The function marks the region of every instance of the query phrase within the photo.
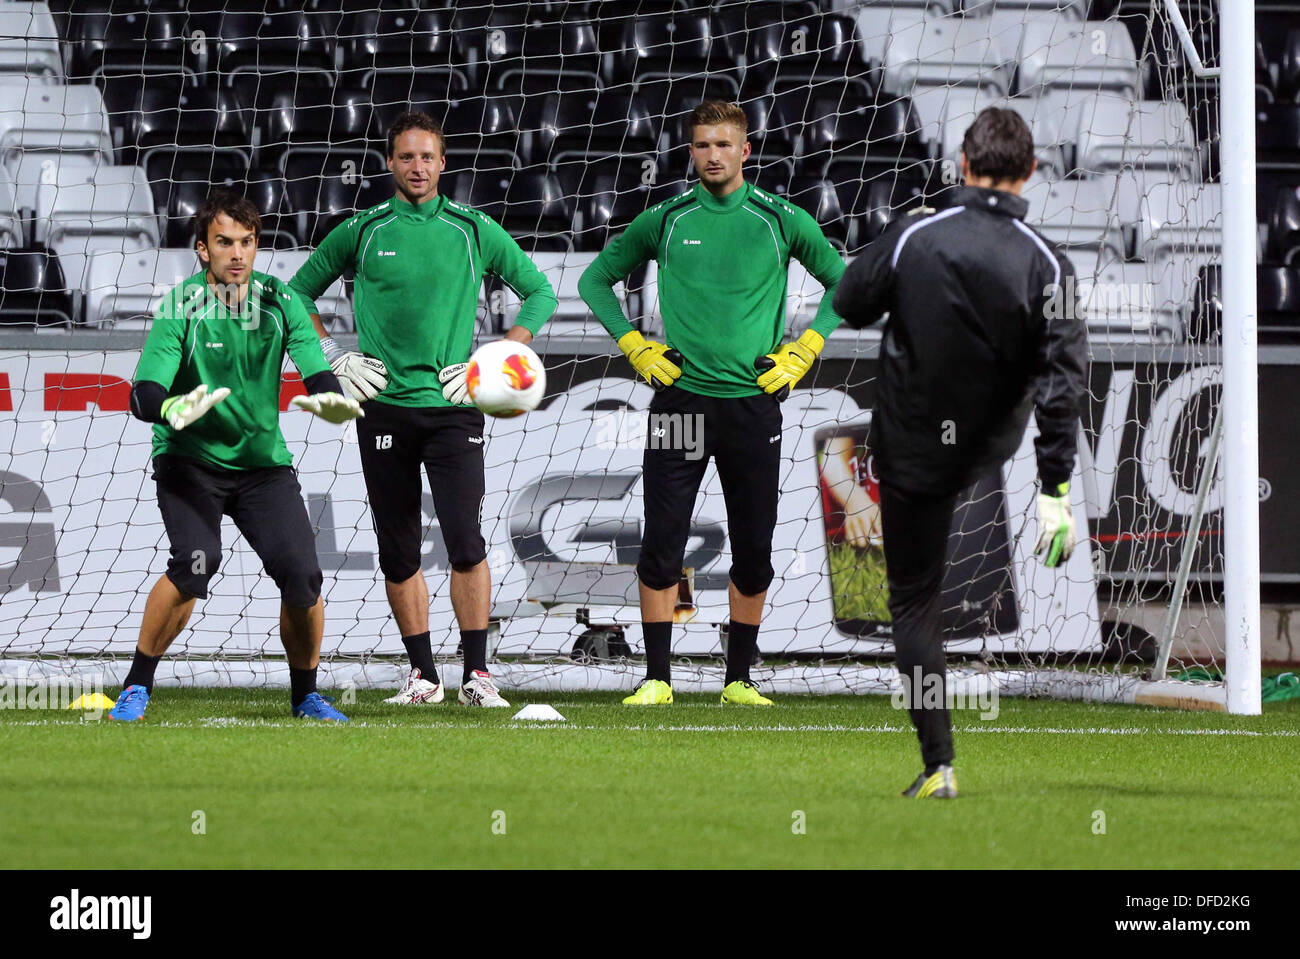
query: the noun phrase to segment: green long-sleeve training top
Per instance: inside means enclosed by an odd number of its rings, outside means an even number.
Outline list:
[[[205,383],[211,391],[227,386],[232,394],[181,432],[164,423],[154,424],[152,455],[172,453],[231,469],[250,469],[293,464],[278,423],[282,368],[286,352],[305,379],[329,370],[305,305],[279,279],[257,271],[251,272],[248,294],[240,306],[231,309],[208,287],[205,270],[188,278],[171,290],[159,304],[137,367],[135,380],[159,383],[170,395],[184,394]]]
[[[784,337],[788,264],[792,257],[802,263],[826,290],[811,328],[826,337],[842,320],[832,309],[832,297],[846,266],[809,213],[747,183],[720,200],[698,183],[692,190],[645,210],[597,258],[580,277],[579,294],[616,340],[632,329],[612,288],[652,258],[658,262],[658,291],[667,344],[684,355],[683,374],[677,385],[692,392],[720,398],[761,394],[753,360],[775,350]]]
[[[354,308],[360,351],[383,361],[388,370],[389,383],[377,401],[404,407],[444,407],[452,405],[444,398],[437,374],[443,367],[466,361],[472,349],[478,298],[485,274],[497,275],[523,300],[515,322],[535,335],[558,306],[551,284],[499,223],[478,211],[441,196],[416,206],[396,196],[349,219],[331,231],[290,281],[290,286],[316,311],[314,300],[348,269],[355,271]]]

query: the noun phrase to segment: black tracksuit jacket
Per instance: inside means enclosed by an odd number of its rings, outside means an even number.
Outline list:
[[[849,265],[834,296],[833,307],[855,329],[873,324],[887,311],[870,441],[881,481],[907,491],[945,495],[962,489],[1000,465],[1017,451],[1032,409],[1040,432],[1035,444],[1039,477],[1045,491],[1069,480],[1075,456],[1078,425],[1087,387],[1087,338],[1085,322],[1076,306],[1072,265],[1055,247],[1022,222],[1028,206],[1024,199],[1004,191],[964,186],[949,193],[950,203],[940,211],[924,209],[895,221]]]

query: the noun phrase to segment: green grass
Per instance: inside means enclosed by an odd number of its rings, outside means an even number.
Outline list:
[[[915,736],[886,697],[783,697],[768,711],[721,707],[714,696],[684,694],[672,708],[622,708],[613,694],[512,695],[512,702],[551,702],[570,720],[559,725],[512,724],[510,711],[472,711],[450,703],[418,709],[386,707],[380,691],[359,693],[347,726],[297,723],[288,718],[285,691],[159,689],[144,723],[82,722],[68,713],[0,710],[0,868],[236,867],[647,866],[1292,867],[1300,833],[1296,806],[1300,702],[1271,705],[1258,717],[1003,699],[999,718],[984,723],[971,711],[956,714],[960,799],[953,803],[905,801],[896,794],[919,770]],[[1106,834],[1093,833],[1094,811],[1105,812]],[[206,834],[191,831],[197,809],[205,816]],[[807,834],[793,833],[797,812],[802,811]]]

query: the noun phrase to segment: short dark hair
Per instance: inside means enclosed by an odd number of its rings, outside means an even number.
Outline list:
[[[434,134],[438,139],[441,153],[446,154],[446,142],[442,124],[437,120],[425,113],[418,111],[408,111],[401,114],[395,119],[387,134],[387,156],[391,158],[394,152],[394,146],[396,137],[405,132],[412,130],[421,130]]]
[[[246,228],[251,229],[256,237],[260,237],[262,226],[259,212],[254,204],[245,197],[226,189],[218,189],[211,192],[199,207],[193,218],[195,242],[201,241],[207,244],[209,226],[219,216],[224,214]]]
[[[695,128],[702,125],[707,126],[729,124],[737,126],[743,135],[747,136],[748,121],[744,110],[737,104],[719,100],[709,100],[703,102],[693,110],[688,119],[687,130],[689,138],[693,141]]]
[[[964,135],[962,149],[973,175],[991,178],[995,182],[1024,180],[1029,176],[1035,159],[1033,137],[1024,119],[1013,110],[993,107],[982,110]]]

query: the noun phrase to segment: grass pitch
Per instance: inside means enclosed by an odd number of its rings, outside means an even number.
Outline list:
[[[722,707],[714,695],[682,695],[672,707],[628,709],[612,694],[508,695],[514,705],[549,701],[569,719],[563,724],[512,723],[514,710],[482,711],[446,704],[411,709],[383,705],[381,691],[359,693],[344,727],[290,720],[287,691],[160,689],[143,723],[84,722],[69,712],[0,710],[0,867],[121,868],[160,867],[495,867],[585,866],[792,867],[1160,867],[1293,866],[1300,830],[1295,810],[1300,754],[1300,702],[1266,705],[1260,718],[1004,699],[996,721],[955,713],[960,799],[954,802],[910,802],[897,796],[919,770],[917,746],[906,718],[883,697],[780,697],[770,710]]]

